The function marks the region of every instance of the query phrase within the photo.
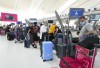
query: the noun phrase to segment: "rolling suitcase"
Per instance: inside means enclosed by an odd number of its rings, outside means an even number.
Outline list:
[[[30,40],[30,34],[27,34],[25,39],[24,42],[24,47],[29,48],[31,43]]]
[[[43,41],[42,44],[42,53],[43,51],[42,55],[43,61],[53,60],[53,43],[50,41]]]
[[[30,41],[25,39],[24,42],[24,47],[29,48],[30,46]]]
[[[57,44],[57,54],[58,58],[61,58],[66,56],[66,50],[67,48],[66,44]]]
[[[11,41],[14,40],[14,36],[15,37],[13,32],[9,32],[7,35],[7,40]]]
[[[61,34],[57,34],[55,37],[54,47],[57,52],[57,44],[59,44],[63,42],[63,35]]]
[[[49,37],[47,33],[46,32],[42,34],[42,38],[40,42],[40,57],[42,57],[42,52],[43,54],[42,47],[42,42],[45,41],[49,41]]]

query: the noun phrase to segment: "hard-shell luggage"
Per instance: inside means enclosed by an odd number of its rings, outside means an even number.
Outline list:
[[[30,40],[26,40],[25,38],[24,43],[24,47],[29,48],[30,46]]]
[[[27,34],[25,39],[24,42],[24,47],[29,48],[31,43],[30,40],[30,34]]]
[[[61,34],[56,34],[54,44],[54,48],[57,52],[57,44],[61,44],[63,41],[63,35]]]
[[[59,44],[63,42],[63,35],[61,34],[57,34],[55,37],[55,45]]]
[[[57,54],[58,58],[61,58],[66,56],[66,50],[67,48],[66,44],[57,44]]]
[[[42,53],[43,51],[42,55],[43,61],[53,60],[53,43],[50,41],[43,41],[42,44]]]
[[[1,35],[5,35],[5,30],[1,30],[0,33]]]

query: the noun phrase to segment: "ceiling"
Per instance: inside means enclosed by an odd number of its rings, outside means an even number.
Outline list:
[[[12,9],[12,10],[24,13],[27,13],[31,15],[32,14],[33,15],[37,15],[35,14],[41,15],[42,13],[42,15],[46,14],[50,14],[49,15],[53,13],[54,13],[54,11],[59,9],[61,5],[62,6],[67,0],[0,0],[0,7],[7,8],[8,9]]]
[[[55,11],[56,10],[57,10],[62,7],[65,3],[69,1],[69,0],[0,0],[0,7],[13,10],[14,11],[22,13],[24,15],[29,16],[33,17],[31,16],[36,17],[42,17],[40,18],[46,17],[53,16]],[[65,8],[61,10],[61,14],[67,14],[68,13],[70,8],[85,8],[85,10],[92,9],[95,7],[98,7],[99,9],[100,5],[100,0],[75,0],[77,1],[73,0],[70,0],[71,1],[75,1],[75,2],[66,7],[65,5]]]
[[[88,9],[94,10],[94,8],[96,8],[100,9],[100,0],[77,0],[77,1],[68,7],[66,7],[66,9],[62,11],[62,14],[68,14],[70,8],[84,8],[87,13]]]

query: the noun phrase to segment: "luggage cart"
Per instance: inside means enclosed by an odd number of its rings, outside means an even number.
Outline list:
[[[100,48],[100,44],[96,44],[93,46],[95,46],[93,50],[92,51],[93,51],[93,55],[91,56],[89,55],[91,52],[91,50],[85,48],[78,45],[76,47],[76,55],[75,59],[70,57],[65,57],[61,58],[60,62],[59,66],[60,64],[60,68],[93,68],[94,67],[94,63],[97,52],[97,48]]]

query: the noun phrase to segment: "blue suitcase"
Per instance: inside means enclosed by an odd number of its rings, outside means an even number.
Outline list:
[[[43,51],[42,55],[43,61],[53,60],[53,43],[50,41],[43,41],[42,44],[42,51]]]

